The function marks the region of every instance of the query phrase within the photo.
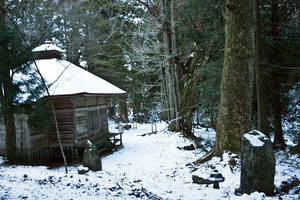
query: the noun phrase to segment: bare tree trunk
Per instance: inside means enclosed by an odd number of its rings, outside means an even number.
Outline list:
[[[198,78],[194,76],[196,73],[194,64],[200,60],[194,62],[187,67],[191,67],[190,71],[182,74],[182,66],[186,68],[180,60],[178,65],[178,49],[177,26],[176,18],[177,6],[175,0],[160,0],[160,16],[157,15],[155,11],[155,7],[151,7],[148,2],[137,0],[148,8],[150,13],[158,21],[162,28],[159,31],[163,36],[159,43],[162,44],[160,51],[164,55],[159,57],[161,61],[162,71],[162,91],[164,99],[165,100],[163,105],[166,107],[166,115],[170,123],[168,129],[174,131],[181,131],[184,135],[189,136],[193,135],[192,132],[192,120],[195,103],[195,83]],[[189,73],[192,73],[191,77]]]
[[[160,42],[163,46],[160,51],[164,54],[158,59],[162,59],[162,80],[163,86],[162,86],[165,99],[164,105],[167,109],[167,116],[170,123],[168,129],[174,131],[181,131],[185,136],[194,137],[192,131],[193,113],[195,110],[195,99],[196,93],[195,86],[199,78],[196,71],[196,63],[198,63],[200,59],[200,55],[194,56],[198,58],[192,58],[185,64],[181,61],[177,54],[178,54],[177,24],[176,19],[177,6],[174,4],[178,2],[174,0],[160,0],[160,9],[161,13],[159,17],[154,12],[155,8],[150,6],[149,4],[144,1],[138,1],[147,7],[152,15],[154,16],[161,25],[163,29],[159,28],[164,38]]]
[[[282,128],[282,119],[281,114],[282,116],[282,111],[280,97],[280,84],[278,78],[278,76],[276,72],[274,72],[273,77],[273,99],[272,97],[273,102],[273,106],[274,124],[274,145],[279,147],[280,148],[284,147],[285,145]]]
[[[127,95],[123,96],[122,96],[119,101],[119,106],[120,104],[119,108],[120,116],[120,121],[126,123],[128,122],[128,118],[127,105]]]
[[[278,73],[275,69],[272,73],[272,97],[273,104],[274,126],[274,145],[276,146],[283,147],[285,144],[283,137],[282,126],[282,117],[281,119],[282,112],[280,98],[281,100],[280,89],[280,81]],[[279,43],[279,9],[278,0],[272,0],[272,5],[271,10],[272,8],[271,21],[271,32],[273,45],[272,56],[271,54],[272,61],[276,61],[277,57],[279,53],[278,47]]]
[[[268,125],[268,121],[267,102],[265,84],[265,77],[264,70],[262,62],[262,51],[261,30],[261,24],[260,15],[259,4],[259,0],[256,0],[256,62],[255,69],[256,75],[256,90],[257,96],[258,116],[258,130],[265,134],[268,137],[270,137]]]
[[[175,56],[177,56],[178,52],[178,41],[177,34],[176,15],[176,11],[174,3],[175,3],[175,0],[171,0],[169,5],[170,9],[170,20],[171,38],[171,42],[172,52],[171,56],[172,60],[172,65],[174,81],[174,88],[173,86],[174,91],[174,95],[175,113],[175,119],[179,119],[180,115],[180,106],[179,108],[180,102],[178,102],[178,98],[179,100],[181,94],[179,88],[179,79],[178,68],[175,61]],[[180,130],[180,124],[178,120],[176,120],[176,130]]]
[[[251,126],[251,116],[252,94],[254,70],[255,30],[255,1],[251,0],[226,0],[226,10],[225,17],[226,21],[225,28],[226,39],[225,44],[224,63],[221,86],[221,96],[219,114],[217,125],[217,133],[215,147],[215,155],[221,157],[225,149],[236,153],[240,152],[240,147],[242,135],[250,130]]]
[[[173,120],[175,118],[174,111],[174,102],[172,96],[173,98],[173,93],[172,85],[170,68],[169,63],[167,63],[164,68],[165,76],[165,92],[167,107],[168,117],[169,121]]]
[[[5,1],[4,0],[0,0],[0,27],[1,29],[5,27],[5,9],[4,11]]]
[[[177,71],[175,61],[175,57],[177,53],[177,47],[175,27],[174,16],[174,11],[173,0],[161,0],[161,8],[163,25],[164,43],[165,48],[168,61],[165,66],[166,78],[166,85],[167,93],[166,93],[168,101],[170,108],[169,108],[171,123],[168,128],[173,131],[179,131],[179,121],[178,123],[179,112],[177,98],[178,100],[177,90],[178,90]]]
[[[163,110],[166,116],[166,120],[169,121],[171,120],[170,111],[170,107],[168,98],[167,94],[167,90],[166,77],[165,68],[163,68],[162,71],[161,80],[162,78],[162,91],[161,89],[162,93],[162,99],[164,107],[164,110]]]

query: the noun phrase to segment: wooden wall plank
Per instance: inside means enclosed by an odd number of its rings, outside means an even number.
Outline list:
[[[93,106],[97,106],[97,97],[95,96],[89,96],[86,98],[87,104],[86,103],[87,107]]]
[[[0,152],[5,152],[6,146],[5,142],[6,138],[6,132],[4,124],[2,123],[3,121],[4,120],[0,119]]]
[[[79,108],[86,107],[86,97],[75,97],[74,100],[74,106],[75,108]]]
[[[73,108],[73,104],[72,99],[71,97],[64,97],[62,98],[52,98],[54,106],[54,107],[56,110],[65,109],[71,109]]]
[[[62,98],[60,99],[56,99],[56,109],[58,104],[59,105],[60,110],[56,110],[56,116],[58,124],[59,134],[60,132],[60,138],[62,142],[63,143],[74,144],[74,112],[72,100],[71,98]],[[55,123],[53,123],[51,127],[48,130],[48,141],[49,145],[55,146],[59,146],[59,143],[57,138],[56,127]],[[65,105],[64,104],[64,103],[69,104],[71,105]],[[61,107],[60,106],[62,105],[64,105],[65,106]],[[63,104],[60,104],[58,103],[62,103]]]
[[[98,106],[99,105],[106,105],[106,100],[104,96],[101,96],[97,97]]]
[[[31,148],[30,133],[31,130],[30,129],[28,125],[28,116],[24,114],[15,114],[15,118],[16,134],[16,143],[17,149],[20,149],[27,150]],[[6,136],[5,124],[4,126],[3,121],[1,118],[0,123],[0,140],[2,141],[0,144],[0,150],[5,151],[6,147],[5,144]]]
[[[47,135],[43,134],[39,134],[39,135],[32,136],[31,139],[31,147],[32,149],[35,148],[42,146],[46,146],[48,143],[48,139]]]

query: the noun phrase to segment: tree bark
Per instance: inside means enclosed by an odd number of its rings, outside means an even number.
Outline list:
[[[127,95],[125,95],[121,97],[119,101],[119,107],[120,105],[119,109],[120,117],[120,122],[127,123],[128,121],[128,115],[127,100]]]
[[[273,103],[274,129],[274,145],[279,147],[283,147],[285,144],[283,137],[282,126],[282,116],[281,118],[282,112],[281,103],[280,98],[281,100],[280,89],[281,85],[279,77],[277,70],[272,71],[272,99]],[[272,9],[271,18],[271,32],[273,45],[273,49],[271,53],[271,58],[273,62],[276,62],[279,52],[279,47],[278,49],[279,43],[279,7],[278,0],[272,0],[272,4],[271,11]]]
[[[274,140],[273,142],[276,147],[281,148],[285,146],[284,137],[283,139],[282,122],[282,116],[281,118],[282,112],[281,103],[280,98],[281,100],[280,89],[280,84],[277,72],[274,72],[273,76],[273,99],[272,97],[273,102],[273,106],[274,124]]]
[[[199,60],[194,59],[192,63],[187,66],[180,61],[181,64],[178,64],[178,49],[177,26],[176,18],[177,6],[175,0],[160,0],[160,16],[156,15],[153,8],[147,3],[143,1],[138,1],[148,8],[150,12],[161,25],[162,29],[160,29],[163,38],[160,40],[162,56],[158,58],[161,59],[162,73],[161,77],[162,81],[163,105],[165,109],[163,110],[165,115],[170,123],[168,129],[172,131],[181,131],[186,136],[193,137],[192,128],[192,119],[195,108],[195,85],[198,79],[195,75],[197,73],[195,69],[196,64]],[[184,71],[182,68],[186,68],[190,68]]]
[[[258,109],[258,130],[265,134],[268,137],[270,137],[269,130],[267,106],[267,102],[265,84],[265,77],[264,70],[262,62],[262,49],[261,28],[260,12],[259,7],[259,0],[256,0],[256,63],[255,67],[256,83],[257,105]]]
[[[180,129],[183,134],[187,137],[192,139],[196,139],[196,137],[192,132],[193,118],[193,114],[196,109],[195,106],[195,99],[197,95],[196,86],[197,83],[200,77],[198,73],[196,71],[197,67],[196,63],[198,63],[200,57],[199,46],[197,45],[193,52],[194,56],[189,58],[187,62],[185,64],[181,63],[183,62],[177,61],[177,65],[179,69],[179,73],[178,73],[180,78],[179,85],[178,89],[180,94],[179,100],[180,124]]]
[[[5,1],[4,0],[0,0],[0,28],[3,28],[5,25],[5,9],[4,11]]]
[[[165,120],[169,121],[171,120],[170,111],[170,106],[167,94],[167,90],[166,77],[165,68],[162,68],[162,76],[161,74],[162,84],[161,88],[162,94],[163,108],[163,112],[165,116]]]
[[[175,62],[175,57],[177,53],[177,48],[175,25],[173,0],[161,0],[161,9],[162,15],[164,40],[165,52],[167,57],[167,61],[165,64],[166,91],[166,95],[169,107],[169,115],[171,122],[169,126],[169,130],[174,131],[179,131],[179,124],[178,120],[179,114],[179,107],[178,109],[179,103],[177,102],[178,96],[178,83],[177,70]]]
[[[16,131],[14,114],[13,107],[13,98],[11,95],[12,85],[12,81],[10,75],[10,70],[6,70],[6,74],[2,74],[4,80],[3,83],[3,87],[4,95],[3,97],[4,101],[1,109],[3,113],[4,120],[6,131],[6,152],[9,159],[14,159],[15,156],[17,151],[16,142]]]
[[[225,43],[224,64],[221,85],[221,96],[219,114],[217,125],[217,133],[215,147],[215,155],[221,157],[225,149],[236,153],[240,152],[240,148],[242,135],[250,130],[251,126],[251,109],[254,68],[255,32],[255,1],[251,0],[226,0],[226,10],[225,17],[226,21],[225,28],[226,39]]]

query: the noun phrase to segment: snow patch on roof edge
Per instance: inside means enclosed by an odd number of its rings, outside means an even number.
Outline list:
[[[65,51],[55,45],[47,43],[45,44],[43,44],[33,49],[32,52],[48,51],[54,51],[52,50],[58,51],[64,53]]]

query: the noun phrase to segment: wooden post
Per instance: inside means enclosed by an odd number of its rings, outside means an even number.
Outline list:
[[[156,122],[152,122],[151,125],[151,133],[157,133],[157,126]]]
[[[135,121],[133,121],[132,126],[133,129],[137,129],[137,122]]]
[[[122,139],[122,133],[120,133],[120,145],[123,146]]]
[[[153,121],[151,124],[151,133],[153,133]]]
[[[118,126],[120,134],[121,133],[125,132],[124,131],[124,127],[122,122],[119,122],[119,126]]]

